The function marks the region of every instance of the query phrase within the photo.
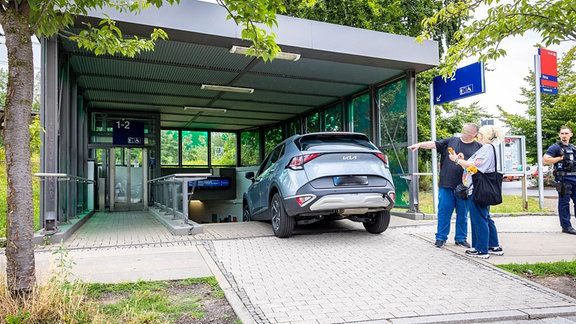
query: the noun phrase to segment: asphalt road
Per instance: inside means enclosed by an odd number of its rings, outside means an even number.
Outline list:
[[[522,195],[522,181],[504,181],[503,184],[503,195]],[[557,191],[553,188],[544,188],[543,193],[544,197],[557,197]],[[539,192],[538,187],[530,187],[526,190],[529,197],[539,197]]]

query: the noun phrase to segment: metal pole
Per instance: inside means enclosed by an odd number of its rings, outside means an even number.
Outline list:
[[[536,115],[537,147],[538,169],[538,181],[539,203],[539,208],[544,210],[544,181],[543,168],[542,155],[543,157],[542,148],[542,131],[541,110],[540,87],[539,83],[541,74],[540,55],[534,55],[534,73],[535,87]]]
[[[433,203],[434,213],[437,214],[438,199],[438,177],[437,179],[438,170],[437,153],[436,149],[431,149],[432,159],[432,183]],[[430,102],[431,136],[431,140],[436,142],[436,120],[434,104],[434,97],[433,84],[431,83],[429,87],[430,91]]]

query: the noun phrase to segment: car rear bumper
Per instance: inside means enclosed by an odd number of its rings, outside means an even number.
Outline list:
[[[312,200],[302,206],[297,202],[296,197],[302,196],[301,195],[284,198],[284,204],[287,214],[292,216],[304,214],[312,215],[317,214],[326,214],[335,212],[341,214],[362,214],[382,210],[392,209],[394,202],[393,198],[387,194],[394,191],[387,190],[385,193],[381,192],[359,193],[342,193],[328,194],[321,196],[317,196]]]

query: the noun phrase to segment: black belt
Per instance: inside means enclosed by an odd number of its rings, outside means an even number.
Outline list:
[[[576,172],[569,172],[561,171],[557,171],[557,176],[576,176]]]

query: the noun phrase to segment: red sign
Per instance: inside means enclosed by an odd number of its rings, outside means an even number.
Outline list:
[[[540,59],[540,91],[545,93],[556,94],[558,93],[558,79],[557,58],[557,54],[556,52],[541,48],[539,48],[538,52]]]
[[[539,48],[540,61],[541,65],[541,70],[542,78],[547,80],[556,81],[558,76],[557,63],[557,54],[556,52],[541,48]]]
[[[540,82],[541,86],[556,88],[558,87],[558,83],[557,81],[553,81],[542,78],[541,78]]]

